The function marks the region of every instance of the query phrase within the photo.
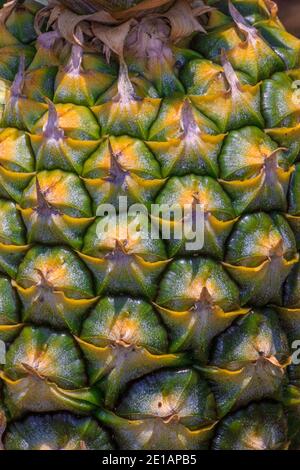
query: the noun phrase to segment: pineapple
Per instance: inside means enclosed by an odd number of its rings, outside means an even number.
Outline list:
[[[287,32],[278,19],[276,4],[269,0],[156,1],[109,0],[12,1],[0,9],[0,341],[7,351],[0,370],[0,446],[4,449],[40,450],[61,449],[300,449],[300,374],[299,363],[300,317],[300,104],[298,89],[300,77],[300,41]],[[171,237],[134,237],[118,218],[119,238],[106,232],[99,235],[99,222],[111,216],[99,214],[99,207],[107,203],[118,209],[118,201],[126,196],[128,205],[141,204],[149,211],[153,203],[204,208],[204,243],[201,248],[187,249],[187,240],[172,236],[172,223],[162,216],[157,223],[170,229]],[[149,215],[140,213],[137,222],[143,231]]]

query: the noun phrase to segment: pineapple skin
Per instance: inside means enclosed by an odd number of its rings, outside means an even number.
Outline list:
[[[0,240],[0,339],[6,350],[5,362],[0,369],[0,448],[9,450],[94,449],[200,450],[204,449],[271,450],[300,448],[300,370],[297,359],[297,343],[300,339],[300,102],[300,41],[284,30],[271,3],[259,0],[207,1],[215,8],[202,22],[208,34],[198,32],[175,44],[165,39],[165,23],[139,22],[125,47],[126,70],[113,54],[108,63],[104,54],[87,52],[77,45],[67,45],[50,30],[38,38],[33,23],[42,5],[28,0],[17,6],[0,10]],[[141,238],[98,236],[99,205],[108,203],[118,207],[119,198],[127,196],[129,205],[141,203],[150,210],[151,204],[204,204],[204,247],[188,251],[185,240]],[[140,214],[138,222],[144,228],[145,216]],[[117,13],[125,5],[115,2]],[[136,31],[141,43],[134,43]]]

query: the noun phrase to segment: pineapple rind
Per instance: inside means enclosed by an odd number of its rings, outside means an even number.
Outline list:
[[[6,344],[6,362],[0,369],[0,445],[7,449],[242,449],[300,449],[300,366],[293,362],[294,344],[300,340],[300,192],[299,188],[300,110],[297,87],[300,76],[300,41],[285,31],[272,7],[263,0],[233,0],[244,21],[224,2],[207,1],[218,8],[209,16],[206,35],[198,33],[189,40],[172,46],[149,68],[144,57],[127,56],[129,75],[123,89],[119,87],[118,64],[114,57],[108,64],[103,55],[83,52],[79,46],[54,48],[55,38],[51,32],[37,38],[32,24],[40,6],[26,0],[0,24],[0,340]],[[205,243],[202,249],[188,252],[182,240],[112,240],[110,236],[97,239],[98,205],[105,202],[117,206],[119,196],[128,196],[128,203],[192,203],[196,196],[205,206]]]

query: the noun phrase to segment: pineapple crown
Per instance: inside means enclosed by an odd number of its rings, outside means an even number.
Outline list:
[[[121,102],[127,103],[137,98],[129,78],[127,66],[128,59],[137,59],[143,62],[151,74],[156,68],[158,63],[164,63],[172,67],[175,63],[175,59],[172,49],[175,44],[197,32],[206,32],[200,21],[200,17],[214,9],[200,0],[71,0],[38,0],[43,6],[35,16],[35,27],[39,35],[38,45],[43,48],[57,50],[64,57],[71,47],[69,72],[73,74],[80,73],[81,67],[83,50],[92,52],[99,51],[104,54],[108,62],[112,54],[116,56],[120,64],[118,86],[118,97]],[[9,15],[13,8],[18,5],[19,0],[12,0],[6,4],[2,10],[2,15],[5,22],[5,13]]]
[[[125,50],[146,58],[163,55],[168,55],[168,46],[176,43],[195,32],[205,31],[198,18],[213,9],[201,1],[177,0],[173,1],[167,0],[145,0],[141,1],[119,0],[108,1],[94,0],[81,1],[65,0],[43,0],[44,7],[40,11],[36,18],[36,29],[42,37],[45,29],[54,31],[69,44],[78,45],[89,51],[102,50],[109,60],[111,53],[116,54],[122,64]]]
[[[216,2],[196,0],[66,0],[36,0],[43,5],[35,17],[35,26],[39,36],[38,45],[43,48],[59,51],[59,55],[63,57],[70,56],[67,71],[72,74],[80,73],[83,55],[83,50],[92,52],[99,51],[106,56],[108,62],[112,54],[118,58],[120,64],[118,86],[118,99],[125,104],[137,99],[134,88],[129,78],[127,66],[128,61],[133,63],[137,60],[144,65],[150,76],[155,76],[161,68],[172,69],[175,64],[174,46],[179,44],[184,46],[184,39],[190,38],[193,34],[198,32],[207,33],[199,18],[213,11],[214,7],[208,5]],[[256,42],[258,32],[254,27],[248,24],[229,0],[228,1],[229,11],[236,25],[245,36],[246,42]],[[14,8],[19,4],[21,0],[11,0],[2,7],[0,20],[4,22]],[[226,66],[229,70],[227,56],[223,54],[222,61],[225,71],[226,79],[229,74],[233,82],[234,74],[230,71],[226,75]],[[266,0],[271,17],[275,15],[277,11],[272,0]],[[236,89],[230,85],[230,89]]]

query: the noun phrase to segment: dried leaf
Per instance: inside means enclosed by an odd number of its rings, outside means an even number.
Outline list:
[[[12,1],[5,3],[1,9],[0,10],[0,22],[1,24],[5,24],[6,21],[15,8],[18,3],[18,0],[12,0]]]
[[[196,18],[195,13],[192,9],[189,4],[186,0],[178,0],[175,4],[164,16],[169,20],[171,27],[171,40],[176,43],[181,39],[190,36],[194,32],[205,32],[204,28]],[[200,14],[200,9],[197,9],[197,16],[201,15]]]
[[[228,93],[232,93],[236,90],[240,90],[240,83],[236,74],[236,73],[228,59],[227,55],[224,49],[222,49],[221,54],[221,62],[224,70],[224,74],[227,82],[229,86]]]
[[[76,30],[78,26],[84,19],[90,15],[85,16],[81,16],[76,14],[69,10],[64,9],[59,16],[57,20],[57,27],[62,37],[63,37],[69,42],[73,44],[75,43],[79,45],[84,46],[83,45],[76,34]]]
[[[60,33],[65,39],[71,43],[76,44],[83,46],[82,40],[80,42],[78,31],[79,29],[87,33],[90,28],[90,35],[92,35],[93,23],[98,23],[102,25],[114,25],[118,23],[109,13],[103,10],[90,15],[79,15],[65,8],[60,14],[57,20],[57,26]]]
[[[95,50],[100,40],[100,46],[108,58],[113,51],[122,61],[124,52],[124,44],[130,32],[138,23],[134,16],[147,12],[146,19],[148,19],[152,16],[165,23],[168,30],[165,42],[171,40],[176,43],[181,39],[190,35],[196,31],[205,32],[197,17],[211,10],[211,7],[203,6],[198,6],[192,10],[188,0],[177,0],[173,6],[167,11],[163,13],[150,13],[150,10],[156,10],[158,7],[170,5],[170,0],[146,0],[125,11],[109,13],[103,9],[92,14],[82,15],[76,13],[63,6],[55,0],[50,0],[49,6],[41,10],[37,16],[36,26],[39,31],[46,20],[48,21],[47,26],[59,32],[60,36],[65,39],[68,43],[79,45],[87,50]],[[67,4],[73,3],[72,0],[68,0]],[[160,39],[161,32],[158,32],[158,39]]]
[[[145,12],[148,10],[155,10],[160,7],[162,7],[166,5],[170,5],[172,2],[172,0],[145,0],[140,3],[129,9],[117,12],[113,12],[113,16],[117,19],[122,20],[134,17],[138,15],[140,13]]]
[[[254,45],[258,35],[256,28],[248,24],[244,17],[243,17],[237,9],[232,3],[231,0],[228,1],[229,11],[232,18],[239,30],[245,34],[247,39],[253,41]]]
[[[128,20],[128,21],[119,25],[114,27],[101,24],[94,24],[92,27],[93,32],[98,39],[108,48],[112,51],[121,59],[123,59],[124,50],[124,46],[126,38],[131,28],[137,22],[134,20]]]
[[[278,13],[278,7],[274,0],[265,0],[266,5],[270,13],[271,18],[276,18]]]
[[[39,35],[43,33],[42,28],[43,25],[45,21],[49,16],[49,9],[50,8],[46,7],[40,10],[39,10],[35,16],[34,22],[34,26],[36,31]]]

